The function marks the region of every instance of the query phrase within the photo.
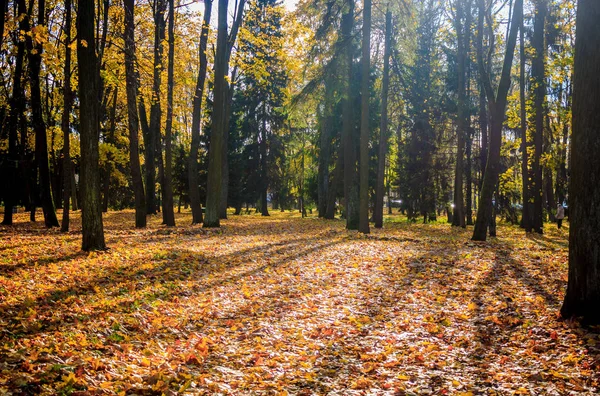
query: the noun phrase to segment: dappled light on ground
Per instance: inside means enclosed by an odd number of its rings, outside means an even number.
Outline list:
[[[481,244],[470,241],[471,230],[454,229],[445,224],[425,225],[395,221],[367,236],[345,231],[342,221],[326,221],[273,211],[271,217],[231,216],[220,230],[189,226],[191,214],[177,215],[178,228],[164,228],[156,217],[145,230],[133,230],[134,212],[111,212],[104,215],[108,252],[80,253],[80,233],[63,234],[27,223],[25,215],[18,215],[16,227],[0,227],[0,390],[19,393],[144,394],[187,392],[199,394],[425,394],[581,394],[598,392],[600,377],[600,337],[591,329],[583,329],[570,321],[560,321],[558,314],[567,280],[567,231],[548,227],[544,236],[526,236],[520,229],[501,225],[498,238]]]

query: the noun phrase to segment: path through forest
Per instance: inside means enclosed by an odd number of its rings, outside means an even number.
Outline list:
[[[600,336],[557,318],[567,279],[567,230],[559,231],[548,225],[546,235],[525,237],[519,228],[500,226],[498,238],[481,244],[469,241],[471,231],[441,225],[427,225],[392,222],[366,236],[344,230],[344,222],[300,218],[295,214],[274,212],[270,219],[252,215],[230,217],[219,231],[184,225],[167,230],[155,217],[147,230],[133,230],[134,212],[110,212],[105,217],[108,252],[80,253],[80,233],[64,234],[27,223],[27,215],[17,215],[15,227],[0,227],[0,389],[34,393],[115,394],[174,394],[185,391],[200,394],[494,394],[591,394],[600,390]],[[177,224],[190,224],[191,214],[178,215]],[[77,217],[72,228],[79,229]]]

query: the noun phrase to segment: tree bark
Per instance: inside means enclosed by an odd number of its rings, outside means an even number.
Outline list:
[[[82,226],[82,251],[106,249],[104,237],[100,197],[99,164],[99,117],[100,113],[98,97],[100,76],[95,46],[94,23],[95,6],[93,0],[79,0],[78,6],[77,23],[78,40],[77,45],[77,54],[79,77],[80,123],[81,170]]]
[[[39,174],[39,190],[45,225],[49,228],[59,226],[51,191],[46,128],[42,112],[42,102],[40,86],[40,75],[43,45],[34,43],[32,36],[26,36],[26,44],[28,51],[30,87],[30,95],[32,119],[33,128],[35,132],[35,156]],[[38,26],[44,26],[45,12],[45,0],[39,0],[38,9]]]
[[[366,234],[370,233],[369,224],[369,151],[370,130],[369,125],[370,73],[370,42],[371,20],[371,0],[363,0],[362,50],[361,75],[361,119],[360,142],[359,177],[359,232]]]
[[[63,232],[69,232],[69,203],[71,192],[71,172],[70,141],[70,116],[72,108],[71,66],[71,31],[72,7],[71,0],[65,0],[64,6],[65,8],[65,24],[64,28],[65,38],[65,53],[63,93],[63,110],[61,122],[61,127],[63,134],[63,207],[61,230]]]
[[[225,129],[224,123],[225,119],[225,103],[227,91],[227,85],[225,79],[227,67],[227,52],[228,48],[227,37],[227,14],[228,0],[219,0],[218,13],[217,45],[214,64],[214,76],[212,124],[210,140],[208,169],[207,192],[206,214],[204,218],[203,227],[220,227],[220,221],[219,214],[222,184],[222,167],[223,137]]]
[[[202,101],[206,75],[207,65],[207,45],[212,5],[212,0],[207,0],[205,3],[204,13],[200,41],[200,51],[199,55],[200,63],[193,102],[191,139],[190,152],[188,159],[188,178],[190,202],[192,213],[192,224],[199,224],[203,222],[202,205],[200,200],[199,181],[198,154],[200,143],[200,137]]]
[[[164,205],[163,218],[166,226],[175,226],[174,203],[173,194],[172,171],[172,130],[173,108],[174,72],[174,48],[175,44],[174,39],[174,19],[175,15],[174,6],[174,0],[169,0],[169,16],[168,33],[169,37],[168,46],[168,56],[167,85],[168,89],[167,96],[167,107],[165,137],[165,153],[164,176],[164,197],[163,195]]]
[[[392,19],[392,14],[388,7],[386,14],[386,25],[384,45],[384,58],[382,84],[381,101],[380,136],[379,142],[377,175],[375,204],[373,217],[374,217],[375,228],[383,228],[383,215],[384,185],[386,158],[389,135],[388,126],[388,117],[387,110],[389,87],[389,62],[391,54],[391,41]],[[388,201],[390,198],[388,193]]]
[[[135,71],[134,4],[134,0],[124,0],[125,28],[124,41],[125,39],[125,62],[126,84],[129,139],[129,150],[130,168],[134,193],[135,207],[135,225],[138,229],[146,227],[146,211],[145,194],[140,165],[139,152],[139,119],[137,107],[138,85],[138,79]]]
[[[569,245],[569,270],[567,291],[561,313],[563,317],[581,316],[586,324],[600,324],[600,231],[597,226],[600,222],[600,212],[597,208],[600,203],[600,184],[598,180],[600,173],[600,157],[597,150],[600,145],[600,135],[597,130],[600,123],[600,39],[600,2],[593,0],[579,0],[577,9],[573,93],[573,118],[571,168],[571,177],[569,191],[569,216],[570,222]]]
[[[342,18],[342,34],[345,48],[344,55],[344,71],[346,75],[342,84],[344,98],[342,120],[342,141],[344,152],[344,188],[346,228],[351,230],[358,229],[359,223],[359,186],[358,173],[356,161],[356,152],[354,134],[354,128],[353,118],[354,114],[353,97],[351,84],[353,76],[353,60],[352,31],[354,15],[354,0],[346,0],[345,9]]]
[[[535,149],[533,163],[533,179],[532,192],[534,204],[533,205],[533,220],[532,222],[533,230],[537,233],[543,234],[543,186],[541,158],[543,146],[543,137],[545,114],[545,69],[545,27],[546,7],[545,0],[536,0],[535,5],[535,13],[534,30],[532,40],[532,44],[534,51],[532,62],[532,80],[534,101],[535,121],[535,128],[534,143]]]
[[[475,225],[472,240],[485,241],[487,236],[487,229],[493,214],[492,201],[499,173],[499,166],[503,124],[511,78],[511,71],[517,35],[519,30],[519,23],[523,13],[523,0],[516,0],[515,2],[509,34],[506,45],[506,50],[497,94],[495,94],[484,66],[482,57],[478,56],[479,71],[489,104],[491,116],[490,143],[489,152],[480,197]],[[480,0],[480,13],[485,8],[485,0]],[[483,27],[480,19],[480,29]]]
[[[10,108],[8,120],[8,153],[10,167],[11,171],[7,175],[8,185],[15,186],[18,184],[19,158],[24,159],[26,139],[22,138],[20,151],[18,145],[18,128],[23,117],[25,106],[25,94],[22,79],[24,69],[25,47],[24,41],[18,41],[13,78],[12,93],[10,100]],[[2,225],[12,225],[13,221],[13,208],[16,203],[17,197],[17,190],[13,188],[7,189],[4,200],[5,206]],[[24,0],[17,1],[16,20],[20,14],[26,17],[19,20],[19,30],[23,31],[27,31],[29,25],[26,6]],[[30,184],[29,179],[25,183]]]
[[[465,218],[464,195],[463,185],[465,140],[467,132],[467,123],[466,119],[467,115],[466,92],[465,76],[466,64],[465,33],[463,27],[464,10],[462,0],[458,0],[456,3],[455,28],[457,37],[457,56],[458,106],[457,129],[457,152],[454,176],[454,205],[452,226],[466,227]]]
[[[522,180],[522,190],[523,202],[521,226],[528,232],[532,232],[532,226],[530,214],[529,195],[529,184],[528,153],[527,125],[525,87],[525,67],[526,65],[524,31],[524,18],[521,18],[520,25],[520,75],[519,79],[520,91],[520,110],[521,132],[521,146],[522,160],[521,164]]]

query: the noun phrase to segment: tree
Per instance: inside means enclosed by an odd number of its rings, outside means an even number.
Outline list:
[[[77,52],[79,83],[80,117],[81,173],[82,235],[82,251],[101,250],[106,248],[104,237],[100,196],[99,163],[99,151],[98,147],[99,137],[99,89],[100,77],[96,52],[94,25],[95,4],[93,0],[80,0],[78,4],[77,23],[78,40],[77,45]]]
[[[144,228],[146,225],[146,208],[144,190],[140,166],[139,153],[139,119],[137,107],[137,99],[139,92],[139,85],[138,78],[135,68],[134,5],[134,0],[124,0],[124,12],[125,30],[124,34],[125,46],[125,67],[126,83],[127,105],[129,140],[129,151],[130,169],[134,193],[135,207],[135,223],[137,228]]]
[[[391,53],[392,19],[392,14],[388,6],[386,13],[383,71],[381,99],[381,108],[380,131],[378,157],[378,161],[374,215],[375,228],[381,228],[383,225],[383,208],[384,186],[386,155],[388,151],[387,143],[389,138],[388,127],[388,112],[389,74],[389,65]]]
[[[343,95],[342,136],[342,143],[344,155],[344,189],[346,228],[351,230],[358,229],[359,223],[359,186],[358,173],[356,161],[356,149],[354,135],[355,126],[353,118],[354,113],[352,83],[354,74],[353,69],[354,48],[352,41],[352,31],[354,19],[354,0],[346,0],[344,4],[344,12],[342,16],[342,21],[341,32],[343,39],[344,50],[343,69],[342,69],[345,74],[342,84]]]
[[[519,30],[519,23],[523,13],[523,0],[516,0],[514,6],[510,29],[506,44],[506,50],[500,79],[496,93],[493,88],[490,77],[486,70],[481,52],[478,52],[478,64],[479,74],[486,94],[491,117],[489,151],[480,196],[477,215],[472,240],[486,241],[488,225],[492,218],[493,212],[492,201],[494,192],[496,188],[499,173],[502,130],[511,78],[511,71],[517,35]],[[479,13],[485,12],[485,0],[480,0]],[[483,21],[480,17],[478,29],[483,30]]]
[[[225,131],[225,105],[227,89],[227,85],[225,80],[227,68],[227,16],[228,0],[219,0],[218,11],[217,44],[214,66],[214,87],[212,121],[210,139],[208,173],[207,192],[206,214],[203,225],[205,227],[220,227],[220,222],[219,214],[222,184],[223,138]]]
[[[600,220],[600,212],[596,209],[600,203],[600,184],[596,180],[600,172],[600,157],[597,149],[600,144],[600,136],[597,129],[600,124],[600,53],[600,2],[593,0],[579,0],[577,12],[572,112],[573,118],[571,168],[571,177],[569,191],[570,230],[569,235],[569,263],[568,286],[561,312],[562,317],[582,316],[585,322],[592,324],[600,323],[600,243],[600,233],[598,227]]]
[[[201,199],[200,201],[199,180],[198,155],[200,143],[200,127],[202,111],[202,101],[206,76],[207,64],[207,46],[212,6],[212,0],[206,0],[204,9],[203,22],[200,39],[199,60],[200,61],[193,101],[190,151],[188,161],[189,194],[192,213],[192,224],[200,224],[203,220]]]
[[[543,233],[543,203],[542,168],[541,161],[544,130],[545,114],[545,97],[546,93],[545,82],[545,38],[546,8],[545,0],[535,0],[535,16],[533,37],[532,42],[534,53],[532,61],[532,83],[534,102],[535,121],[533,171],[533,182],[531,188],[533,199],[533,211],[532,224],[533,230],[537,233]]]
[[[168,42],[168,50],[167,105],[165,136],[165,154],[164,177],[164,204],[163,217],[165,225],[170,226],[175,226],[172,174],[172,137],[173,115],[173,100],[174,78],[174,63],[175,39],[174,34],[175,28],[174,17],[175,19],[174,0],[168,0],[169,4],[168,19],[169,17],[168,32],[169,37]]]
[[[62,233],[69,231],[69,201],[71,193],[70,189],[71,183],[71,168],[70,145],[70,118],[72,107],[71,67],[71,15],[72,11],[71,0],[65,0],[65,25],[64,29],[65,35],[65,52],[64,75],[63,98],[63,110],[61,123],[61,127],[63,134],[63,212],[61,228]]]
[[[522,183],[522,198],[523,204],[521,225],[527,232],[531,232],[531,224],[529,198],[529,180],[528,157],[527,121],[526,108],[525,85],[525,68],[526,64],[525,51],[524,26],[524,17],[522,17],[520,23],[520,74],[519,78],[520,92],[520,112],[521,146],[522,159],[521,163]]]
[[[369,174],[369,140],[370,136],[369,121],[369,97],[370,63],[370,42],[371,20],[371,0],[364,0],[363,13],[362,46],[361,79],[361,117],[360,140],[359,179],[359,225],[358,230],[362,233],[367,234],[370,232],[369,227],[369,184],[368,180]]]
[[[59,225],[55,210],[51,191],[49,166],[48,159],[48,149],[46,127],[42,112],[42,99],[40,85],[40,74],[42,58],[43,45],[44,37],[36,37],[34,42],[34,34],[26,36],[26,45],[28,52],[28,58],[29,64],[28,69],[30,81],[30,93],[32,120],[33,128],[35,132],[35,153],[36,163],[39,174],[39,186],[40,198],[43,210],[44,220],[46,227],[58,227]],[[45,28],[45,0],[39,0],[38,7],[38,22],[35,30],[36,34],[41,34]]]

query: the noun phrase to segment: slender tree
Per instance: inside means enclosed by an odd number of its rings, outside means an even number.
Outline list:
[[[63,110],[61,122],[61,127],[63,134],[63,211],[61,229],[62,233],[69,231],[69,203],[71,192],[71,171],[70,142],[70,116],[72,108],[71,66],[71,19],[72,9],[71,0],[65,0],[64,6],[65,8],[65,24],[64,28],[65,36],[65,50],[63,94]]]
[[[371,0],[364,0],[363,11],[362,44],[361,83],[361,118],[360,141],[359,178],[360,182],[359,191],[359,232],[366,234],[370,233],[369,224],[369,142],[370,138],[369,117],[369,102],[370,92],[369,88],[370,76],[370,43],[371,21]]]
[[[204,10],[203,23],[201,31],[199,57],[200,61],[193,102],[190,151],[188,159],[188,178],[190,202],[192,213],[192,224],[199,224],[203,222],[202,209],[202,205],[200,200],[199,179],[198,156],[200,141],[200,133],[202,109],[202,101],[206,76],[207,64],[207,46],[212,6],[212,0],[206,0]]]
[[[168,59],[167,82],[167,107],[165,137],[165,154],[164,177],[164,206],[163,217],[164,221],[167,226],[175,226],[173,191],[172,174],[172,134],[173,112],[174,67],[174,62],[175,40],[174,36],[175,32],[175,25],[174,21],[175,15],[175,11],[174,0],[168,0],[169,4],[168,19],[169,19],[168,28]]]
[[[125,28],[125,32],[124,36],[125,42],[125,64],[127,104],[129,139],[129,151],[130,169],[134,193],[135,207],[135,221],[136,227],[141,228],[146,227],[146,210],[144,190],[140,166],[139,151],[139,120],[137,107],[138,85],[138,78],[135,70],[134,5],[134,0],[124,0]]]
[[[521,147],[522,159],[521,165],[522,179],[522,192],[523,202],[521,226],[528,232],[532,232],[530,215],[529,192],[529,181],[528,158],[528,153],[527,149],[528,145],[527,132],[526,102],[525,89],[525,68],[526,64],[524,32],[524,17],[522,17],[520,23],[520,74],[519,78],[520,92]]]
[[[55,210],[54,203],[52,196],[50,182],[50,173],[48,159],[48,149],[46,127],[42,112],[42,99],[40,85],[40,73],[41,69],[43,45],[41,39],[34,42],[33,35],[26,35],[26,46],[28,50],[28,59],[29,63],[28,68],[30,83],[30,97],[33,129],[35,133],[35,153],[36,163],[39,174],[39,192],[44,216],[44,220],[46,227],[58,227],[59,225]],[[44,27],[46,14],[45,5],[45,0],[39,0],[38,5],[38,16],[37,27]]]
[[[532,40],[532,44],[534,51],[532,62],[532,84],[534,101],[535,123],[534,143],[533,174],[532,192],[533,198],[533,213],[532,222],[533,230],[537,233],[543,233],[543,196],[541,155],[542,156],[545,113],[544,103],[545,99],[545,53],[544,49],[545,37],[545,27],[546,7],[545,0],[535,0],[535,9],[534,30]]]
[[[600,184],[597,179],[600,174],[600,157],[597,150],[600,145],[600,135],[597,130],[600,123],[600,49],[600,2],[593,0],[579,0],[577,9],[572,114],[571,176],[569,191],[570,228],[569,235],[569,263],[568,286],[561,312],[562,317],[582,316],[585,322],[592,324],[600,324],[600,247],[600,212],[597,208],[600,204]]]
[[[356,148],[354,136],[354,112],[352,87],[354,51],[352,41],[352,32],[354,17],[354,0],[346,0],[344,6],[344,13],[342,17],[341,33],[343,37],[344,49],[344,66],[343,70],[346,74],[342,84],[343,94],[344,98],[342,120],[342,142],[344,154],[344,190],[346,225],[346,229],[358,229],[359,223],[359,186],[358,173],[356,161]]]
[[[388,126],[388,114],[387,110],[389,87],[389,65],[391,53],[392,19],[392,14],[388,6],[386,13],[386,21],[384,45],[383,75],[382,80],[381,103],[380,135],[379,139],[378,158],[375,204],[374,211],[374,224],[376,228],[382,228],[383,224],[383,209],[384,187],[386,156],[388,149],[388,141],[389,137]]]
[[[100,110],[98,101],[100,76],[95,43],[94,25],[95,4],[93,0],[78,0],[77,29],[78,34],[77,49],[79,84],[80,118],[81,175],[82,233],[82,251],[106,249],[104,237],[100,196],[99,163],[99,120]]]
[[[499,173],[502,131],[507,101],[508,92],[510,88],[512,64],[520,20],[523,13],[523,0],[516,0],[510,26],[510,30],[506,43],[506,51],[497,92],[494,92],[490,78],[486,70],[481,52],[478,53],[478,67],[487,98],[491,117],[489,151],[480,196],[477,215],[472,240],[486,241],[488,227],[493,215],[492,199],[497,186],[497,181]],[[485,12],[485,0],[480,0],[479,12]],[[478,29],[483,29],[483,22],[480,18]]]

